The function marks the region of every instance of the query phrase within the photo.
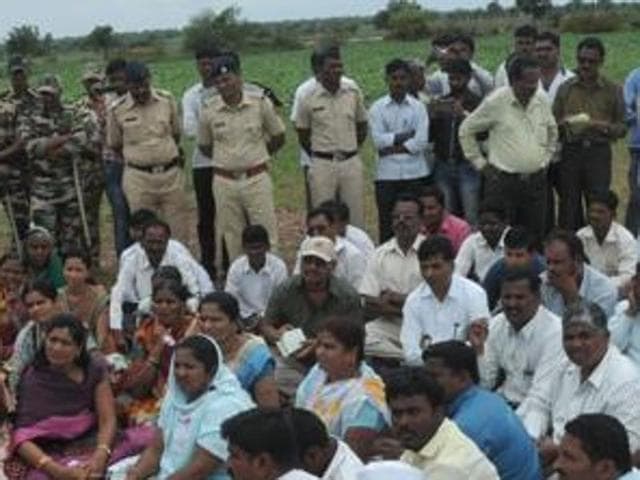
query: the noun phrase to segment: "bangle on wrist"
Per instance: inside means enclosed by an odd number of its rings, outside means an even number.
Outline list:
[[[36,465],[36,469],[41,470],[48,464],[52,461],[51,457],[45,454],[38,461]]]
[[[104,451],[107,455],[109,458],[112,454],[112,452],[111,450],[107,444],[98,444],[96,448],[96,450],[100,450]]]

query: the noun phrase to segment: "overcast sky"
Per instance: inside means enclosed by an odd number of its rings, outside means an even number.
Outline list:
[[[25,23],[37,25],[42,34],[51,32],[54,37],[85,35],[97,24],[110,24],[118,31],[137,31],[146,29],[169,28],[179,28],[185,25],[192,16],[207,8],[221,9],[234,4],[240,7],[242,16],[250,20],[259,21],[357,15],[371,15],[386,5],[386,0],[185,0],[0,0],[0,39],[4,40],[11,27]],[[489,0],[420,0],[420,3],[433,9],[443,10],[464,7],[485,7]],[[499,0],[505,6],[512,4],[514,0]]]

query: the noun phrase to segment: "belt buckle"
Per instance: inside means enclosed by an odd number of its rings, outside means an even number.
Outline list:
[[[346,155],[342,152],[339,151],[334,153],[334,160],[339,161],[339,162],[342,161],[346,160]]]
[[[592,144],[591,140],[586,139],[582,141],[582,147],[585,148],[589,148],[593,145]]]
[[[151,167],[151,173],[154,174],[163,173],[164,171],[164,166],[162,165],[158,165]]]

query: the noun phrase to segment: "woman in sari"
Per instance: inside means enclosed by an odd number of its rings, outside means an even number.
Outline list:
[[[19,256],[15,253],[6,253],[0,260],[0,362],[9,359],[13,351],[13,346],[19,331],[27,322],[28,316],[26,309],[20,297],[20,292],[24,285],[26,273]]]
[[[78,249],[72,249],[64,254],[63,273],[66,285],[58,290],[58,302],[62,311],[74,314],[83,324],[89,333],[88,344],[89,349],[98,349],[107,354],[116,351],[115,343],[110,335],[108,318],[109,310],[108,306],[109,297],[105,288],[101,285],[90,284],[91,257],[85,252]]]
[[[104,365],[89,355],[86,349],[86,331],[82,325],[73,315],[61,314],[52,319],[47,327],[44,343],[33,363],[23,374],[18,391],[18,400],[9,448],[9,458],[5,464],[5,473],[10,480],[73,479],[102,478],[109,464],[141,451],[145,443],[150,441],[152,430],[130,432],[116,443],[116,422],[113,397]]]
[[[27,234],[25,240],[25,253],[24,264],[28,274],[28,278],[32,280],[42,278],[48,279],[56,289],[61,288],[65,284],[62,272],[62,262],[55,250],[55,240],[49,231],[42,227],[37,226],[30,229]]]
[[[329,433],[345,441],[365,460],[369,457],[369,447],[378,434],[390,424],[390,415],[386,404],[384,382],[364,361],[364,350],[365,330],[361,322],[356,319],[339,317],[330,317],[320,326],[316,341],[316,353],[317,363],[299,386],[296,395],[295,406],[315,412],[325,423]]]
[[[152,306],[150,315],[143,319],[136,331],[133,350],[134,360],[124,373],[116,388],[121,414],[128,425],[138,425],[155,421],[160,408],[160,402],[164,394],[174,347],[184,336],[193,319],[186,306],[186,302],[190,295],[187,289],[181,283],[174,280],[164,279],[154,284],[152,295]]]
[[[224,364],[222,354],[214,340],[203,335],[194,335],[183,340],[176,348],[170,375],[168,392],[163,402],[156,434],[153,441],[126,475],[126,480],[141,480],[156,474],[162,479],[168,478],[221,480],[230,478],[226,472],[227,446],[221,435],[221,425],[226,419],[253,407],[253,403],[236,378]]]
[[[252,334],[243,332],[240,325],[240,318],[239,305],[235,297],[225,292],[214,292],[206,295],[201,301],[198,314],[194,329],[200,333],[211,336],[221,348],[226,365],[234,372],[243,388],[251,395],[258,406],[276,408],[280,406],[278,389],[274,376],[275,362],[268,347],[262,338]]]

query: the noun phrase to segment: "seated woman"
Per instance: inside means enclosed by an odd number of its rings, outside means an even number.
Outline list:
[[[103,478],[107,466],[111,463],[141,451],[145,443],[151,440],[153,430],[128,432],[121,441],[114,443],[116,435],[116,422],[113,397],[104,365],[89,355],[86,349],[86,331],[82,325],[73,315],[61,314],[52,319],[48,324],[44,343],[31,366],[24,372],[19,385],[17,406],[9,448],[9,458],[5,463],[5,473],[9,479],[70,479]]]
[[[150,315],[142,320],[136,331],[132,353],[134,360],[124,373],[115,388],[121,413],[125,422],[131,426],[155,421],[160,408],[160,401],[164,394],[166,381],[168,376],[171,357],[175,344],[183,338],[193,319],[186,308],[186,301],[190,295],[187,289],[181,283],[174,280],[163,279],[154,285],[152,296],[152,307]]]
[[[231,478],[226,474],[227,446],[221,435],[221,425],[226,419],[253,407],[253,403],[236,378],[224,364],[222,354],[214,340],[203,335],[194,335],[183,340],[176,348],[170,375],[168,392],[163,402],[155,438],[132,468],[127,471],[126,480],[141,480],[157,474],[160,479],[172,478],[221,480]]]
[[[25,238],[24,260],[24,264],[27,271],[28,279],[46,278],[51,282],[56,289],[61,288],[65,283],[62,271],[62,262],[55,250],[55,239],[47,229],[37,226],[30,229]]]
[[[109,312],[108,303],[109,297],[105,288],[101,285],[92,284],[90,279],[91,259],[88,253],[78,249],[72,249],[65,253],[63,263],[63,274],[66,285],[58,290],[58,301],[61,311],[74,314],[83,324],[89,333],[88,344],[89,350],[98,349],[105,353],[111,353],[116,350],[115,343],[110,335],[108,318]]]
[[[365,330],[363,324],[357,319],[342,317],[330,317],[320,325],[316,341],[316,353],[317,363],[299,386],[296,395],[295,406],[315,412],[325,423],[329,433],[345,441],[364,459],[368,459],[370,442],[391,423],[389,413],[386,403],[384,383],[364,361],[364,350]]]
[[[19,331],[26,323],[28,318],[28,314],[20,297],[20,292],[24,285],[26,273],[19,256],[12,252],[0,257],[0,361],[5,361],[10,357],[13,351],[13,345]]]
[[[47,279],[37,279],[27,283],[22,292],[22,300],[28,312],[28,322],[20,331],[17,336],[12,355],[4,367],[8,372],[8,386],[11,393],[15,393],[22,374],[31,363],[42,346],[47,323],[59,312],[57,304],[57,291]]]
[[[235,373],[243,388],[250,393],[259,407],[280,407],[278,388],[274,376],[275,362],[268,347],[262,338],[242,331],[240,324],[240,314],[238,301],[231,295],[225,292],[214,292],[208,294],[201,300],[197,319],[194,323],[193,330],[213,337],[221,348],[226,365]]]

